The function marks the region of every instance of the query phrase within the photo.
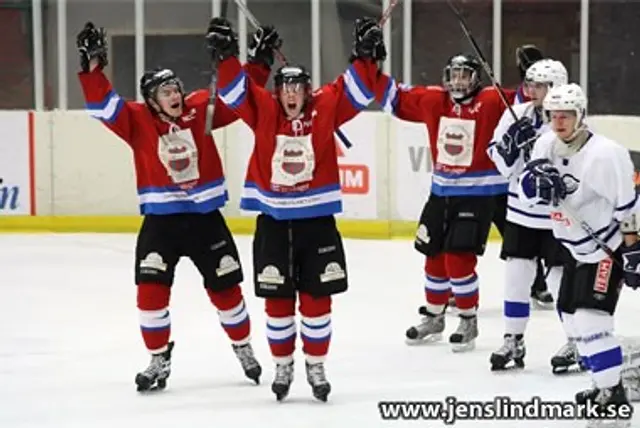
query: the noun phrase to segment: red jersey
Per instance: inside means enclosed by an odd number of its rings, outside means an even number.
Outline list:
[[[112,88],[111,84],[99,67],[90,72],[80,72],[79,76],[89,115],[98,119],[129,145],[133,152],[140,209],[141,214],[165,215],[180,213],[207,213],[222,207],[228,199],[221,160],[212,137],[205,133],[206,112],[208,104],[208,90],[199,90],[186,97],[182,116],[175,121],[169,122],[152,113],[146,104],[123,100]],[[224,104],[217,100],[212,125],[214,129],[226,126],[238,119],[237,115]],[[245,68],[258,85],[265,86],[270,70],[263,65],[246,64]]]
[[[497,170],[494,164],[487,154],[487,150],[505,107],[497,91],[492,87],[485,88],[467,102],[458,104],[454,102],[444,88],[437,86],[407,88],[397,84],[394,79],[382,74],[376,90],[377,99],[382,105],[384,110],[392,113],[400,119],[412,122],[424,123],[427,127],[434,168],[432,179],[432,193],[441,196],[487,196],[507,193],[508,181]],[[512,104],[516,91],[506,90],[508,102]]]
[[[250,159],[241,201],[241,209],[263,212],[278,220],[321,217],[342,212],[341,190],[334,132],[341,125],[354,117],[374,100],[373,89],[378,69],[375,63],[356,60],[338,79],[316,91],[308,102],[299,117],[289,120],[274,94],[260,87],[247,78],[236,57],[231,57],[220,63],[219,68],[220,98],[237,112],[241,119],[254,131],[255,137],[254,149]]]

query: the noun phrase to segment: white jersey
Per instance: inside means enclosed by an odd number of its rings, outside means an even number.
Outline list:
[[[550,216],[550,206],[546,204],[530,205],[528,201],[520,200],[518,194],[518,180],[526,164],[524,151],[522,149],[519,157],[512,166],[507,166],[504,160],[496,149],[496,144],[500,144],[504,135],[510,126],[515,122],[509,110],[505,110],[495,130],[491,143],[488,148],[487,152],[501,174],[509,180],[508,201],[506,219],[510,222],[529,228],[550,230],[552,226]],[[534,104],[530,101],[512,106],[514,112],[518,118],[529,117],[538,131],[539,135],[550,129],[535,112]]]
[[[550,131],[541,136],[536,143],[532,155],[532,159],[549,159],[558,169],[567,188],[567,196],[558,207],[552,207],[551,215],[553,235],[568,249],[577,261],[585,263],[596,263],[608,257],[598,246],[581,225],[583,221],[610,248],[615,251],[621,244],[623,239],[619,223],[628,218],[637,211],[637,195],[633,179],[634,167],[628,150],[621,145],[603,136],[591,133],[587,141],[580,150],[567,155],[565,143],[557,139],[556,134]],[[524,200],[528,199],[531,203],[536,202],[536,198],[529,199],[519,185],[519,195]],[[522,178],[529,173],[524,172]]]

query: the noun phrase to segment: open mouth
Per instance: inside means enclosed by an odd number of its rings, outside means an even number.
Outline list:
[[[180,102],[177,102],[172,104],[169,106],[173,109],[178,109],[180,106]]]
[[[293,110],[296,109],[297,106],[296,103],[287,103],[287,107],[289,110]]]

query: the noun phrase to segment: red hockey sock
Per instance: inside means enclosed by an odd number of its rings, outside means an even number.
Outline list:
[[[272,355],[276,363],[288,363],[293,361],[293,355],[295,348],[296,333],[295,316],[295,298],[265,298],[265,309],[267,316],[267,321],[266,332],[269,345]]]
[[[305,293],[299,293],[300,302],[299,309],[301,316],[301,336],[303,343],[303,351],[309,363],[323,362],[326,357],[329,348],[332,330],[331,321],[331,305],[332,301],[330,296],[315,297]]]
[[[449,280],[446,269],[444,253],[433,257],[426,257],[424,270],[426,279],[425,284],[425,295],[427,303],[427,310],[432,313],[439,314],[443,312],[445,306],[448,302],[451,293]]]
[[[137,286],[137,306],[139,310],[140,324],[141,333],[145,344],[148,350],[152,353],[160,353],[167,350],[170,334],[171,327],[170,314],[168,307],[170,298],[171,288],[167,285],[152,283],[142,283]]]
[[[251,324],[250,319],[242,293],[239,284],[232,287],[221,291],[213,291],[209,289],[206,290],[211,301],[218,311],[219,319],[221,325],[232,342],[239,345],[247,343],[250,341]]]
[[[477,264],[477,256],[472,253],[445,253],[445,261],[447,272],[450,278],[452,292],[455,296],[456,306],[461,314],[475,314],[479,300],[479,283],[475,268]]]

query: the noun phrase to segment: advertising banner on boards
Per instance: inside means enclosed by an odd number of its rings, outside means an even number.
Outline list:
[[[0,128],[3,132],[0,136],[0,216],[17,215],[28,215],[33,214],[31,161],[30,134],[30,113],[23,111],[0,111]]]

